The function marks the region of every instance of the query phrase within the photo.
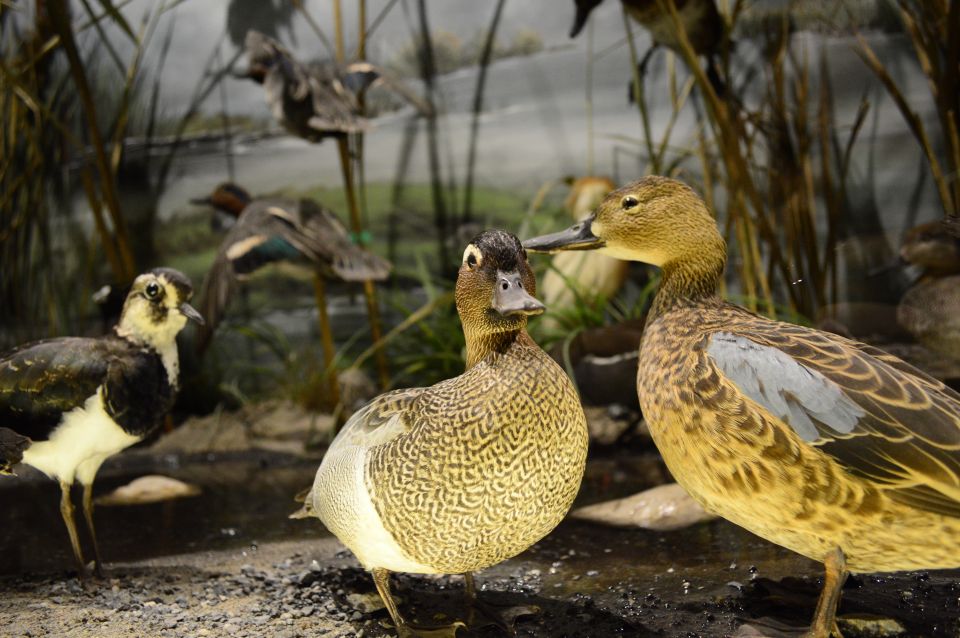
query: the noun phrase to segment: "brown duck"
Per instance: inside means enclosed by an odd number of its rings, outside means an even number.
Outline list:
[[[763,318],[721,300],[716,293],[726,260],[726,246],[702,200],[682,182],[662,177],[647,177],[611,193],[588,219],[565,231],[525,241],[526,249],[544,252],[597,249],[620,258],[642,261],[662,268],[662,283],[649,316],[641,348],[637,384],[640,403],[656,443],[675,479],[709,510],[769,540],[825,564],[826,578],[810,634],[820,638],[836,632],[835,614],[846,573],[960,567],[960,395],[897,358],[871,346],[818,330]]]
[[[515,556],[549,533],[565,516],[577,493],[584,470],[588,439],[584,414],[576,392],[561,368],[526,334],[527,316],[541,313],[545,307],[533,297],[536,282],[518,238],[508,233],[494,230],[481,233],[465,249],[454,295],[467,342],[467,370],[461,375],[430,387],[399,390],[380,395],[351,418],[327,451],[299,517],[316,516],[355,554],[362,565],[370,571],[401,637],[419,633],[403,620],[389,591],[389,571],[431,574],[467,574],[468,592],[473,592],[471,573]]]

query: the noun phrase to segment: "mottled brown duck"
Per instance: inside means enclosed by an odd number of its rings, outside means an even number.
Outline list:
[[[908,263],[923,269],[922,275],[904,295],[897,308],[897,321],[922,344],[935,353],[960,361],[960,222],[952,220],[941,220],[916,226],[905,237],[900,252],[901,258]]]
[[[652,435],[673,475],[704,507],[766,539],[825,564],[826,578],[810,634],[817,637],[836,632],[835,614],[846,573],[960,567],[960,395],[897,358],[874,347],[833,334],[764,318],[721,300],[716,293],[726,262],[726,246],[704,202],[685,184],[665,177],[647,177],[611,193],[588,219],[568,230],[526,241],[527,250],[544,251],[598,249],[620,258],[642,261],[662,268],[662,283],[651,310],[641,346],[637,385],[640,403]]]
[[[566,514],[578,490],[585,464],[588,435],[583,411],[570,379],[526,333],[527,316],[541,313],[545,307],[533,297],[536,282],[518,239],[504,231],[487,231],[477,236],[465,250],[454,293],[467,344],[467,369],[463,374],[430,387],[399,390],[381,395],[352,417],[327,451],[299,516],[317,516],[357,557],[370,572],[401,636],[417,635],[417,630],[404,621],[389,591],[389,572],[432,574],[468,574],[515,556],[549,533]]]

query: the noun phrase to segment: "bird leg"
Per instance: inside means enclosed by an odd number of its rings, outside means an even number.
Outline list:
[[[322,342],[325,372],[328,376],[330,387],[330,402],[335,407],[340,402],[338,376],[336,371],[334,343],[327,310],[326,291],[326,282],[318,271],[314,276],[314,286],[319,322],[320,333]]]
[[[71,485],[64,481],[60,481],[61,493],[61,497],[60,512],[66,526],[75,558],[78,566],[78,570],[79,578],[84,578],[85,574],[85,563],[82,554],[74,516],[74,507],[71,498]]]
[[[95,560],[95,566],[94,570],[97,577],[102,578],[104,577],[102,566],[102,561],[93,520],[92,482],[88,484],[83,484],[83,508],[84,516],[89,534],[93,545]]]
[[[446,626],[430,627],[415,626],[406,622],[401,615],[390,591],[389,580],[389,571],[381,568],[373,568],[372,574],[376,587],[388,611],[395,626],[399,638],[455,638],[458,629],[464,627],[464,623],[458,621]]]
[[[505,606],[503,612],[498,611],[492,604],[479,600],[472,571],[463,573],[465,581],[465,591],[470,607],[467,626],[474,627],[476,611],[480,613],[486,620],[486,624],[494,625],[508,635],[516,635],[514,625],[517,618],[541,613],[540,607],[529,605],[513,605]]]
[[[812,638],[827,638],[832,635],[843,638],[836,625],[836,612],[841,595],[843,586],[848,574],[845,567],[845,558],[841,549],[837,548],[824,559],[825,571],[825,578],[823,588],[817,606],[813,622],[807,637]]]

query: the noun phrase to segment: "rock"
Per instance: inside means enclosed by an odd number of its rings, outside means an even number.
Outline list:
[[[631,419],[617,419],[608,408],[595,406],[584,406],[584,412],[586,417],[590,439],[602,445],[610,445],[616,442],[620,437],[632,424]]]
[[[368,593],[352,593],[346,596],[346,601],[349,606],[356,610],[365,614],[368,614],[386,608],[383,602],[378,594],[374,592]]]
[[[146,504],[196,496],[201,493],[200,488],[169,477],[158,475],[147,475],[138,478],[106,495],[101,496],[96,499],[96,504],[110,506]]]
[[[906,629],[895,619],[866,615],[846,615],[837,619],[837,624],[845,636],[854,636],[858,638],[883,638],[901,636],[906,633]]]
[[[584,507],[574,510],[570,515],[576,518],[614,526],[635,527],[663,531],[680,529],[697,523],[714,519],[716,516],[708,513],[675,482],[653,488],[631,496]]]

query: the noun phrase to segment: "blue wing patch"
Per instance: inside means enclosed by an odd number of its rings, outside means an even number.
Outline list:
[[[741,392],[792,427],[804,441],[813,442],[821,437],[817,424],[829,427],[837,434],[846,435],[852,433],[858,422],[867,413],[845,394],[841,388],[818,371],[810,369],[777,348],[758,344],[745,337],[726,332],[718,332],[711,336],[706,352],[728,379],[737,385]]]

